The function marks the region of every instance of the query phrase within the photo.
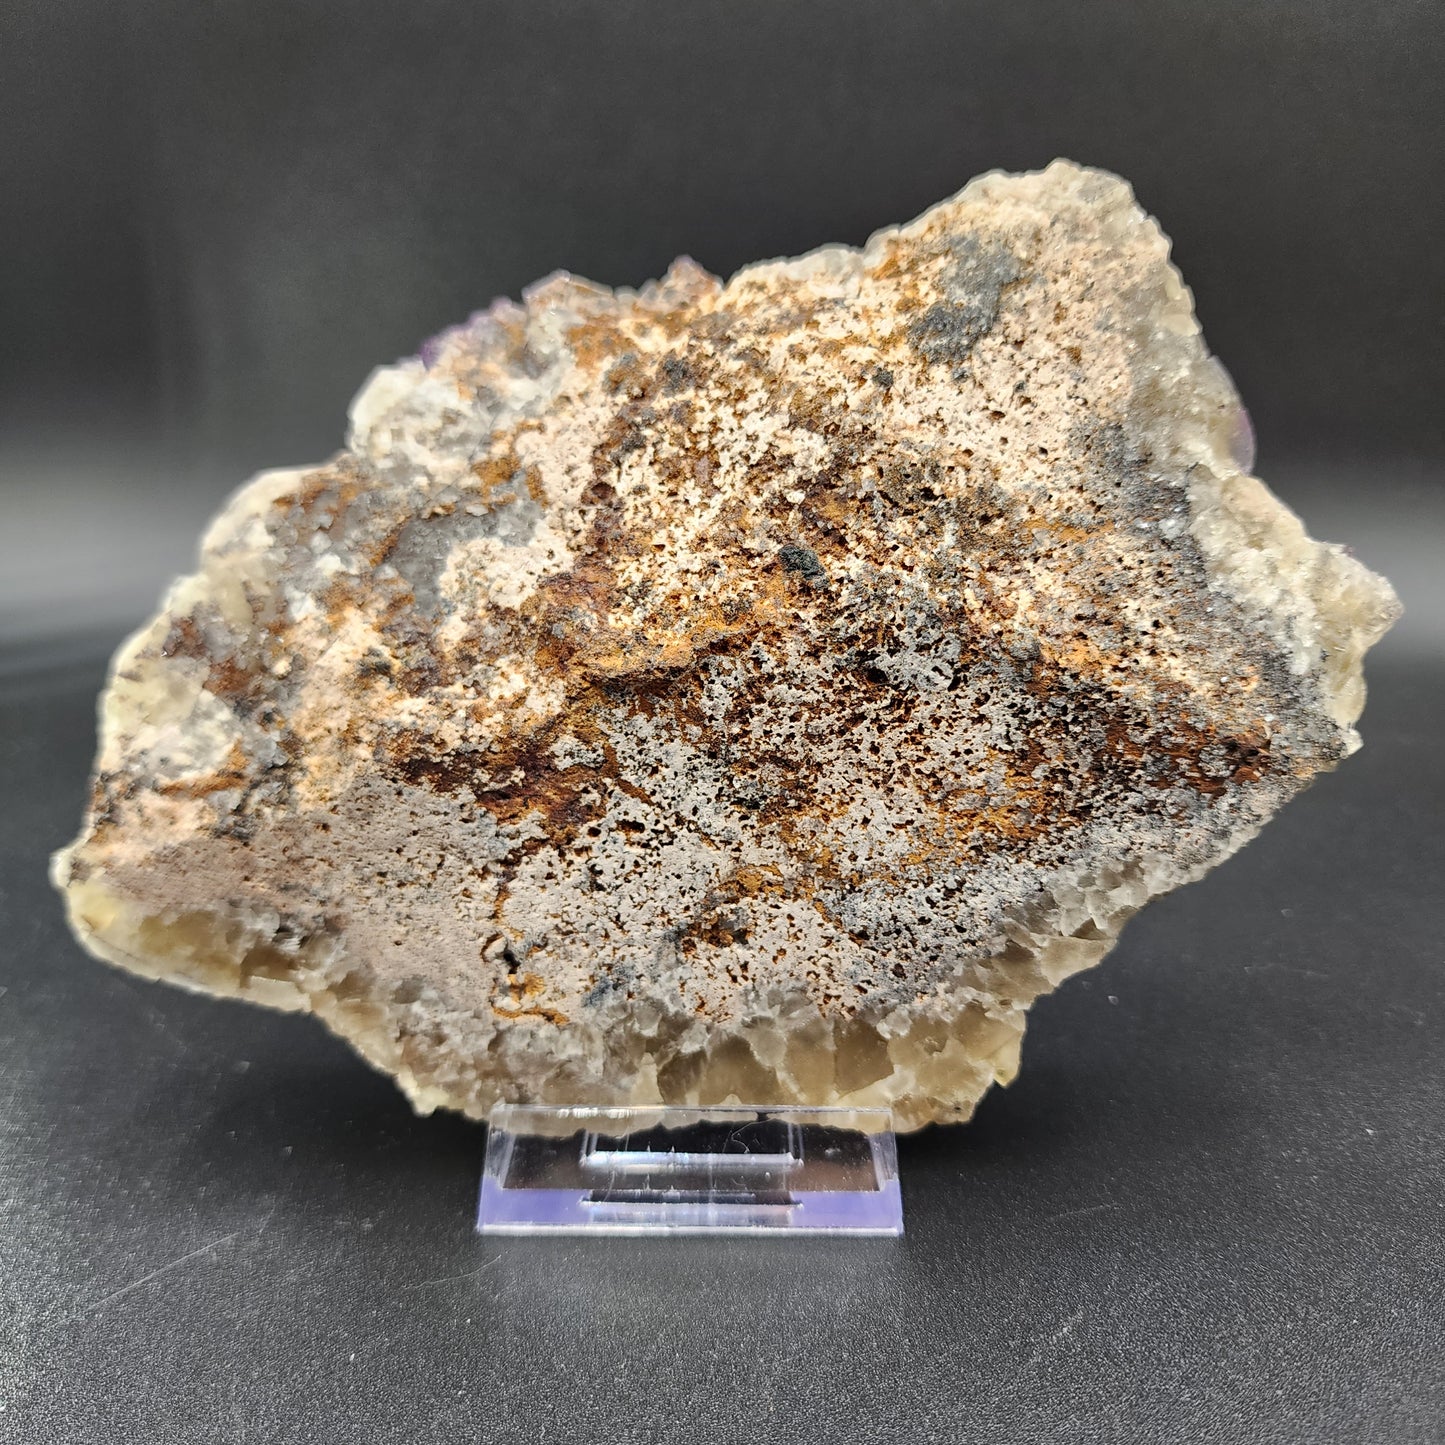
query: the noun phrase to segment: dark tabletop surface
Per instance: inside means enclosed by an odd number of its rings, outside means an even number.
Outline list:
[[[148,984],[89,960],[70,939],[44,875],[46,853],[72,835],[82,807],[101,665],[89,658],[0,678],[0,1441],[53,1442],[844,1441],[1438,1441],[1445,1438],[1445,1167],[1442,1163],[1442,722],[1445,665],[1387,653],[1373,671],[1365,750],[1294,803],[1251,846],[1207,879],[1146,909],[1105,964],[1036,1006],[1018,1083],[989,1097],[969,1127],[931,1130],[902,1142],[907,1237],[893,1240],[485,1240],[471,1231],[484,1130],[451,1117],[415,1118],[394,1088],[311,1021]]]

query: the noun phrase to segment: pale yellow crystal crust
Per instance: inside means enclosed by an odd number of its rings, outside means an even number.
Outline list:
[[[120,650],[105,697],[93,802],[81,836],[53,865],[78,937],[97,955],[149,976],[317,1015],[399,1081],[416,1106],[484,1115],[493,1101],[891,1103],[903,1127],[966,1117],[990,1083],[1013,1077],[1029,1002],[1103,956],[1133,911],[1228,856],[1313,775],[1355,749],[1363,654],[1399,610],[1389,587],[1336,547],[1314,542],[1248,470],[1247,425],[1228,377],[1207,352],[1164,236],[1117,177],[1058,161],[1037,175],[988,174],[906,227],[717,280],[686,260],[636,294],[555,275],[372,377],[352,407],[349,449],[318,468],[261,475],[233,499],[205,537],[199,573],[175,584],[159,616]]]

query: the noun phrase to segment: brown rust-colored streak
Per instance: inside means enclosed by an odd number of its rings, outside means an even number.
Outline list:
[[[202,659],[208,657],[208,649],[199,627],[192,616],[183,616],[174,620],[160,646],[160,655],[167,659],[179,657]]]
[[[864,637],[826,582],[830,562],[861,559],[889,577],[919,561],[933,567],[942,527],[952,526],[964,553],[988,558],[990,572],[971,571],[971,607],[948,622],[963,638],[960,672],[984,660],[1018,608],[1009,595],[1011,570],[1060,548],[1070,550],[1083,589],[1120,543],[1113,519],[1044,520],[1005,495],[996,463],[965,448],[946,459],[891,443],[839,388],[737,367],[748,346],[719,323],[661,355],[604,316],[574,328],[568,339],[579,361],[616,400],[616,410],[591,452],[592,481],[579,499],[588,527],[572,568],[545,579],[523,607],[520,632],[539,672],[562,683],[567,700],[561,715],[535,734],[488,737],[486,751],[447,748],[412,734],[388,744],[388,768],[408,783],[447,793],[466,788],[501,825],[534,819],[552,844],[564,847],[600,818],[617,791],[652,804],[646,790],[624,778],[606,736],[605,716],[619,707],[671,718],[674,731],[705,751],[729,756],[740,784],[762,770],[778,777],[753,815],[826,878],[836,875],[826,826],[847,812],[851,799],[820,795],[817,761],[796,737],[776,745],[748,733],[750,716],[768,730],[767,680],[751,674],[733,680],[729,718],[749,739],[740,747],[708,722],[697,702],[703,662],[757,645],[777,659],[805,650],[873,649],[880,656],[896,643],[881,618]],[[1269,739],[1262,729],[1224,738],[1178,719],[1158,678],[1163,722],[1131,712],[1110,685],[1125,662],[1102,626],[1040,634],[1041,657],[1021,697],[1025,744],[992,760],[1004,773],[1000,796],[986,806],[960,809],[910,770],[901,736],[918,704],[918,696],[887,688],[880,668],[869,710],[893,757],[858,760],[869,788],[909,790],[933,816],[930,832],[901,866],[916,869],[949,854],[1046,849],[1105,810],[1181,785],[1210,800],[1234,785],[1256,784],[1270,768]],[[691,428],[704,398],[713,412],[756,396],[766,387],[792,427],[828,442],[829,460],[801,472],[786,447],[772,446],[749,463],[747,501],[735,496],[701,545],[747,596],[645,595],[618,582],[624,564],[653,554],[654,539],[630,528],[618,486],[643,453],[651,497],[675,496],[700,478],[716,491],[717,452]],[[745,545],[760,524],[818,558],[817,576],[799,577]],[[496,454],[474,467],[484,497],[521,488],[513,443],[498,437]],[[601,768],[559,768],[546,751],[563,729],[588,739],[604,758]],[[402,674],[413,692],[467,673],[460,654]],[[812,336],[793,345],[793,364],[841,349]],[[808,711],[815,722],[851,705],[835,688]],[[1042,705],[1062,695],[1075,702],[1065,729]],[[1105,742],[1087,756],[1067,737],[1101,729]],[[496,714],[478,701],[471,718],[484,727]],[[1205,765],[1205,754],[1222,748],[1228,767]],[[733,926],[713,909],[718,942]],[[421,658],[430,644],[419,635],[407,647]],[[862,484],[876,477],[878,511]],[[801,506],[783,499],[797,489],[806,495]]]
[[[535,1019],[558,1026],[569,1024],[569,1017],[560,1010],[536,1001],[546,992],[545,982],[536,974],[528,973],[516,978],[509,979],[507,984],[509,998],[507,1002],[492,1001],[491,1008],[494,1014],[510,1022],[525,1019]]]
[[[525,1019],[537,1019],[558,1026],[563,1026],[570,1022],[569,1017],[559,1009],[538,1005],[514,1008],[495,1003],[490,1006],[495,1015],[510,1022],[514,1022]]]
[[[89,841],[93,844],[101,840],[104,835],[118,828],[121,823],[124,803],[134,798],[140,789],[134,776],[112,771],[97,771],[92,784],[89,805]]]
[[[615,363],[635,346],[634,341],[623,328],[615,316],[604,314],[589,319],[568,329],[566,336],[567,344],[579,369],[591,375],[598,375],[611,363]]]
[[[700,942],[720,949],[747,943],[751,927],[751,919],[746,906],[748,900],[766,897],[780,899],[795,895],[798,890],[784,883],[774,867],[743,866],[709,890],[693,917],[676,934],[677,946],[682,953],[692,955]]]
[[[232,649],[214,650],[209,646],[195,617],[183,616],[173,622],[158,650],[164,659],[189,658],[204,662],[207,668],[205,690],[240,711],[248,710],[258,704],[270,689],[271,677],[259,665],[245,661]]]
[[[1004,799],[987,806],[959,810],[945,798],[919,794],[935,820],[927,834],[902,862],[905,869],[923,868],[945,856],[985,848],[990,854],[1031,852],[1037,845],[1052,847],[1066,835],[1125,802],[1135,808],[1150,797],[1183,786],[1208,801],[1222,796],[1230,786],[1257,784],[1271,770],[1270,742],[1262,727],[1221,738],[1214,729],[1194,726],[1177,717],[1153,723],[1099,685],[1052,675],[1043,690],[1073,690],[1080,695],[1080,714],[1094,717],[1104,730],[1105,744],[1091,755],[1073,749],[1054,759],[1043,745],[1060,737],[1045,714],[1039,713],[1023,747],[993,759],[1003,767]],[[1223,751],[1225,767],[1210,771],[1203,758],[1209,750]]]
[[[502,825],[513,824],[533,814],[550,840],[559,845],[573,840],[584,827],[596,821],[606,810],[605,790],[598,787],[599,776],[595,769],[579,766],[562,769],[537,763],[530,770],[524,765],[520,766],[521,776],[516,782],[500,787],[485,787],[477,796],[478,803]]]
[[[466,789],[500,826],[515,825],[530,817],[538,822],[549,841],[562,846],[606,811],[606,771],[577,765],[559,767],[550,752],[560,732],[569,725],[583,737],[587,732],[585,720],[574,716],[561,718],[533,731],[503,733],[487,751],[447,749],[423,734],[405,733],[384,740],[379,746],[388,772],[410,785],[451,796]]]
[[[165,796],[201,799],[221,791],[244,790],[251,781],[246,758],[238,743],[232,742],[227,758],[227,766],[212,773],[194,778],[167,781],[156,784],[155,791]]]
[[[330,514],[333,520],[350,505],[368,484],[353,456],[343,453],[326,463],[307,472],[300,480],[295,491],[282,493],[273,500],[272,507],[300,530],[303,523],[314,527],[316,515],[323,512]]]

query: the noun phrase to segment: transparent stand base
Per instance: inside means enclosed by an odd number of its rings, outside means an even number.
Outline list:
[[[901,1235],[903,1223],[892,1120],[889,1110],[754,1106],[616,1108],[497,1105],[490,1117],[478,1218],[481,1232],[514,1234],[571,1233],[629,1235],[800,1232],[842,1235]]]

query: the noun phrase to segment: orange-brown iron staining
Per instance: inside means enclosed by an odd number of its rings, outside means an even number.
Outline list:
[[[1303,529],[1231,456],[1240,403],[1203,343],[1163,237],[1117,178],[1059,163],[1032,177],[986,176],[908,227],[719,281],[687,261],[636,294],[556,276],[436,339],[419,358],[376,373],[354,405],[349,449],[318,469],[261,476],[208,533],[201,565],[116,660],[86,830],[55,866],[79,935],[99,955],[149,974],[317,1014],[398,1079],[417,1105],[484,1113],[494,1100],[892,1103],[905,1126],[965,1116],[991,1082],[1012,1077],[1028,1003],[1103,955],[1132,911],[1235,851],[1303,783],[1354,748],[1361,656],[1396,610],[1387,585]]]

